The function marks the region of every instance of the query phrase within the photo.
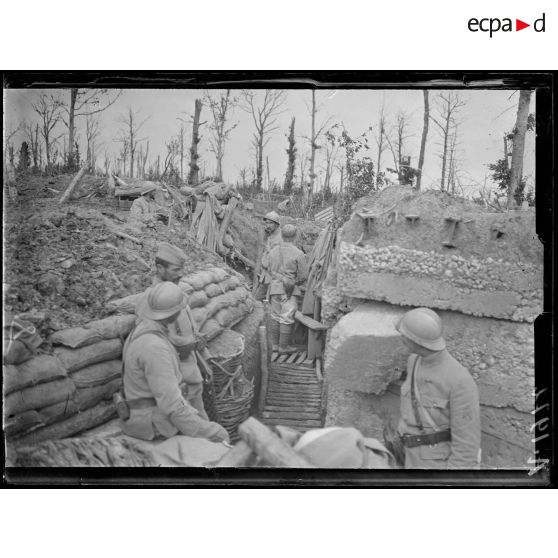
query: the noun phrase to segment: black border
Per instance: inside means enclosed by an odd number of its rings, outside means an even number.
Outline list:
[[[94,87],[151,89],[188,88],[206,88],[365,89],[535,89],[537,113],[536,142],[536,195],[537,233],[544,245],[544,310],[535,323],[535,379],[539,410],[535,415],[537,421],[547,418],[541,422],[536,447],[538,459],[549,459],[549,466],[533,474],[522,471],[495,470],[469,471],[417,471],[403,470],[381,471],[343,470],[236,469],[163,468],[147,469],[121,468],[4,468],[3,485],[10,487],[46,487],[77,486],[89,488],[123,486],[182,487],[388,487],[552,487],[556,484],[555,458],[556,453],[554,397],[555,393],[553,332],[555,259],[554,254],[555,177],[554,172],[554,157],[556,134],[554,115],[556,110],[555,83],[556,71],[259,71],[136,71],[16,71],[2,72],[4,89],[28,88]]]

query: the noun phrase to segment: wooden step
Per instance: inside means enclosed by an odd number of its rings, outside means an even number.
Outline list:
[[[267,418],[274,419],[272,418],[281,419],[292,419],[297,420],[301,419],[304,420],[308,419],[313,420],[320,420],[320,416],[315,413],[308,412],[290,411],[279,412],[277,411],[264,411],[262,414],[262,418],[267,419]]]
[[[283,411],[288,411],[292,410],[297,411],[305,411],[317,413],[319,414],[321,410],[319,405],[313,405],[311,406],[302,404],[298,405],[288,405],[270,404],[265,406],[264,412]]]

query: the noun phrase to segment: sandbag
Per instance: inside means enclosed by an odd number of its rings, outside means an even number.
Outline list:
[[[214,319],[218,322],[221,327],[225,328],[232,322],[231,311],[231,307],[222,309],[215,314]]]
[[[236,276],[231,276],[220,283],[220,285],[223,289],[225,291],[233,290],[235,289],[242,284],[242,282],[240,278]]]
[[[131,314],[113,316],[100,320],[93,321],[82,327],[72,328],[56,332],[50,337],[51,343],[66,346],[72,348],[78,348],[99,342],[99,341],[117,338],[123,339],[129,334],[135,323],[135,316]]]
[[[208,315],[207,311],[205,307],[201,308],[195,308],[191,310],[191,314],[194,321],[196,325],[198,325],[205,320],[208,316]]]
[[[29,445],[33,445],[46,440],[66,438],[93,428],[110,420],[116,416],[116,408],[112,402],[102,402],[87,410],[78,413],[60,422],[55,423],[45,427],[36,429],[30,433],[20,437],[13,441],[18,446]]]
[[[14,317],[11,313],[7,313],[4,317],[5,325],[3,328],[3,364],[20,364],[32,358],[36,353],[43,340],[37,332],[35,326],[29,322]]]
[[[202,289],[208,284],[213,282],[211,272],[206,270],[207,271],[199,271],[185,278],[185,281],[190,285],[197,291]]]
[[[216,320],[212,319],[208,319],[203,325],[200,330],[201,333],[208,341],[214,338],[221,333],[222,329],[223,329]]]
[[[3,367],[4,396],[5,395],[42,383],[67,377],[67,371],[59,359],[54,356],[48,355],[39,355],[19,365],[7,365]]]
[[[121,379],[116,379],[104,384],[93,387],[81,388],[77,389],[73,400],[78,409],[82,411],[92,407],[103,400],[110,400],[112,396],[121,386]]]
[[[228,271],[222,268],[215,267],[210,270],[213,282],[214,283],[218,283],[226,279],[230,274]]]
[[[40,409],[49,405],[70,399],[75,392],[75,385],[70,379],[66,378],[41,384],[12,393],[6,396],[4,400],[4,407],[6,416],[16,415],[28,410]]]
[[[194,293],[195,291],[193,287],[189,284],[183,280],[180,280],[178,284],[178,285],[181,289],[186,295],[190,295]]]
[[[11,418],[7,418],[4,422],[4,432],[7,438],[27,431],[42,424],[42,420],[37,411],[32,410],[30,411],[26,411]]]
[[[45,407],[40,409],[38,413],[41,419],[41,425],[46,426],[58,422],[78,413],[79,409],[76,403],[72,400],[68,400]]]
[[[83,388],[90,388],[106,384],[114,380],[121,380],[122,368],[122,360],[116,359],[99,363],[85,367],[75,372],[71,373],[70,377],[78,389]]]
[[[103,340],[97,343],[76,349],[71,349],[63,347],[56,348],[54,352],[66,369],[70,372],[76,371],[87,366],[97,363],[120,358],[122,353],[122,343],[120,339]]]
[[[115,299],[107,302],[105,306],[109,311],[114,312],[126,313],[131,314],[135,313],[136,305],[144,293],[143,292],[124,297],[119,299]]]
[[[225,290],[220,287],[219,283],[211,283],[207,285],[206,285],[204,289],[204,291],[208,297],[215,297],[224,294]]]
[[[207,295],[204,290],[196,291],[191,294],[188,300],[188,304],[191,309],[199,308],[204,306],[208,303],[209,299]]]

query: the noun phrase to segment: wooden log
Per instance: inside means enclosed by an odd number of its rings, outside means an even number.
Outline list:
[[[240,425],[238,430],[241,437],[251,448],[267,465],[276,467],[299,468],[314,468],[307,460],[298,454],[267,427],[263,424],[251,416],[245,422]]]
[[[111,228],[111,232],[115,235],[126,240],[128,240],[143,246],[143,242],[140,240],[132,236],[117,230]]]
[[[87,170],[87,167],[83,167],[77,174],[70,183],[70,184],[64,192],[60,198],[58,203],[61,204],[67,201],[70,197],[73,191],[84,175]]]
[[[260,389],[257,408],[259,413],[263,410],[265,403],[266,396],[268,388],[269,373],[268,366],[267,330],[265,324],[258,327],[258,333],[260,345],[260,366],[261,370]]]
[[[319,382],[322,382],[323,380],[322,369],[321,358],[316,358],[315,364],[316,368],[315,367],[316,372],[316,376]]]
[[[116,175],[113,175],[115,181],[118,186],[122,188],[128,188],[128,184],[123,180]]]
[[[312,330],[319,331],[325,331],[329,328],[318,321],[310,317],[303,314],[299,311],[296,311],[294,316],[297,321],[301,323],[305,326]]]
[[[252,450],[248,444],[245,441],[241,440],[216,463],[215,467],[244,467],[253,454]]]

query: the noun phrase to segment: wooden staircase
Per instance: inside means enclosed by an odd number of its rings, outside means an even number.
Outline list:
[[[300,350],[292,355],[283,355],[272,353],[264,405],[261,417],[262,422],[268,426],[279,425],[287,426],[302,432],[312,429],[324,427],[326,404],[326,385],[321,373],[321,359],[314,361],[307,359],[307,351]]]

